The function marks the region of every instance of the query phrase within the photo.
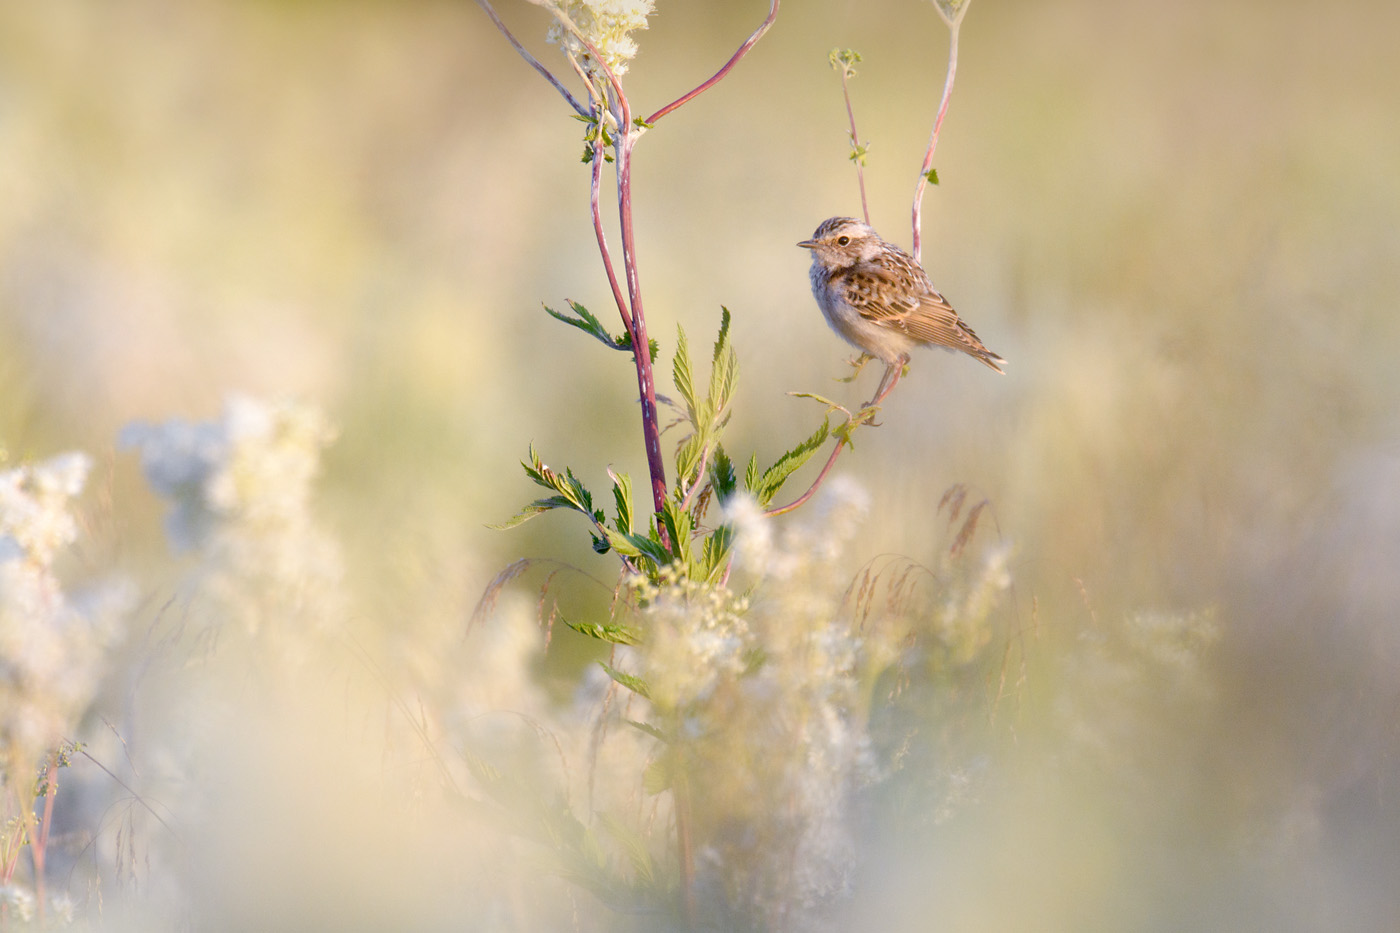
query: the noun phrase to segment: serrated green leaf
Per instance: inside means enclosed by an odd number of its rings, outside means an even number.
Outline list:
[[[788,394],[793,397],[810,399],[818,401],[827,406],[829,411],[839,409],[843,407],[837,402],[815,393],[805,392],[789,392]]]
[[[689,512],[681,508],[674,498],[668,497],[663,506],[661,517],[672,543],[672,551],[677,559],[689,566],[691,548],[691,535],[693,528],[693,519]]]
[[[567,497],[572,499],[575,503],[577,508],[592,518],[597,519],[601,513],[595,514],[591,494],[572,473],[571,469],[566,467],[563,485],[556,487]]]
[[[670,744],[671,740],[667,733],[659,727],[652,724],[640,721],[628,719],[622,719],[623,722],[637,729],[666,744]]]
[[[931,168],[924,176],[931,184],[938,185],[939,181],[936,169]]]
[[[630,477],[627,473],[615,473],[609,468],[608,473],[614,484],[613,488],[615,503],[617,511],[616,524],[617,530],[624,534],[633,534],[633,518],[632,489]]]
[[[643,558],[650,561],[658,568],[671,562],[672,556],[660,543],[645,535],[635,534],[624,534],[605,527],[602,530],[608,541],[619,555],[630,558]]]
[[[618,670],[603,662],[597,662],[612,680],[627,689],[646,699],[650,699],[650,693],[649,688],[643,679]]]
[[[737,479],[732,461],[728,456],[722,445],[717,445],[712,460],[710,472],[710,481],[718,501],[722,506],[733,494],[737,485]]]
[[[688,342],[683,327],[677,325],[677,347],[673,360],[673,380],[678,392],[686,404],[692,423],[695,419],[695,410],[696,404],[691,371],[691,365],[688,352]]]
[[[731,322],[731,313],[727,307],[721,306],[722,312],[721,323],[714,346],[712,358],[712,365],[718,363],[722,354],[728,345],[728,334]]]
[[[700,435],[692,434],[683,441],[676,454],[676,472],[678,477],[689,483],[694,477],[695,472],[699,469],[703,449]]]
[[[629,627],[613,623],[575,622],[564,618],[565,625],[579,633],[599,640],[615,644],[634,646],[641,643],[641,638],[639,633]]]
[[[554,310],[545,304],[544,309],[550,316],[564,323],[576,328],[593,337],[611,348],[617,348],[617,339],[612,336],[597,318],[586,307],[570,299],[565,299],[579,317],[574,317]]]
[[[703,578],[708,582],[713,582],[722,572],[727,562],[734,535],[733,528],[728,525],[723,525],[716,529],[705,539],[702,551],[702,560]]]
[[[571,469],[567,468],[562,476],[557,472],[544,464],[532,445],[529,446],[528,462],[522,460],[522,466],[527,474],[536,484],[556,492],[559,496],[537,501],[531,506],[546,505],[551,508],[562,506],[550,503],[561,497],[565,500],[565,505],[583,513],[593,520],[597,520],[599,514],[594,511],[591,494],[572,473]]]
[[[528,447],[527,460],[520,463],[528,476],[538,485],[548,488],[554,488],[553,482],[545,475],[553,473],[544,464],[531,443]]]
[[[745,479],[745,489],[751,493],[755,492],[758,485],[760,476],[758,468],[757,455],[755,451],[751,456],[746,468]]]
[[[518,514],[502,523],[490,523],[485,526],[492,530],[508,530],[518,526],[544,512],[559,508],[564,508],[572,510],[576,508],[570,500],[562,496],[555,496],[537,500],[522,508]]]
[[[708,422],[719,418],[725,410],[732,396],[737,377],[737,357],[729,343],[728,337],[731,315],[727,308],[722,307],[722,319],[712,358],[712,367],[708,392],[706,418]]]
[[[797,446],[783,454],[775,464],[764,472],[754,493],[761,506],[767,506],[791,474],[801,467],[824,442],[830,433],[829,421],[825,420],[816,432]]]

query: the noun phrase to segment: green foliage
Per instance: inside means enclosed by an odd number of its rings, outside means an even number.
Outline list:
[[[603,511],[594,511],[591,494],[568,468],[562,475],[543,464],[532,444],[529,448],[529,461],[521,463],[527,475],[538,485],[555,491],[556,495],[538,499],[523,508],[516,516],[502,523],[487,525],[499,531],[515,527],[543,512],[561,508],[581,512],[596,524],[603,522]]]
[[[586,164],[591,163],[595,157],[596,147],[601,135],[601,140],[605,150],[615,145],[615,140],[606,123],[600,120],[597,115],[587,116],[575,114],[574,118],[583,122],[588,126],[584,136],[585,148],[581,161]],[[613,156],[605,151],[604,156],[604,161],[610,164],[613,160]]]
[[[644,698],[650,699],[650,691],[645,681],[638,677],[618,670],[603,662],[599,662],[600,666],[613,681]]]
[[[634,629],[624,625],[613,623],[578,622],[564,619],[564,624],[572,630],[596,639],[615,644],[634,646],[641,643],[640,634]]]
[[[938,185],[939,183],[938,175],[936,169],[931,168],[924,176],[931,184]]]
[[[677,348],[673,363],[673,378],[678,395],[684,404],[690,432],[681,442],[676,457],[676,491],[685,502],[705,476],[706,470],[731,415],[730,405],[737,380],[737,357],[729,341],[730,311],[722,307],[721,325],[714,345],[710,378],[706,393],[702,396],[695,391],[687,338],[683,329],[678,326]]]
[[[613,515],[596,506],[593,495],[568,467],[561,472],[546,466],[532,446],[523,468],[532,481],[550,494],[526,505],[515,517],[491,528],[512,528],[546,511],[561,509],[584,515],[591,522],[593,550],[601,554],[613,552],[631,575],[628,597],[615,602],[612,618],[605,620],[563,620],[575,632],[613,645],[645,646],[649,632],[617,616],[648,604],[658,589],[689,580],[702,586],[717,585],[727,576],[735,529],[726,522],[706,519],[711,503],[723,507],[740,492],[751,496],[761,508],[768,508],[787,482],[833,435],[848,444],[853,429],[872,420],[877,409],[867,408],[853,414],[827,398],[800,392],[828,408],[816,430],[764,468],[755,454],[749,456],[742,478],[722,441],[731,417],[738,378],[738,360],[730,339],[731,312],[723,307],[706,379],[697,371],[687,333],[679,326],[671,371],[684,434],[676,444],[672,484],[659,510],[642,523],[634,509],[632,481],[629,474],[608,470],[613,496]],[[573,316],[546,309],[551,315],[616,349],[622,346],[586,308],[570,300]],[[637,677],[603,663],[604,672],[622,688],[650,700],[649,684]],[[648,779],[659,791],[672,786],[668,766],[658,763]],[[833,427],[832,412],[842,411],[846,417]],[[637,724],[649,733],[658,727]]]
[[[600,341],[611,349],[630,352],[632,348],[632,339],[629,332],[614,337],[594,314],[581,304],[570,299],[565,299],[578,317],[573,317],[544,306],[544,310],[552,317],[578,329]],[[654,363],[659,351],[659,346],[655,340],[649,340],[649,356]]]
[[[641,525],[634,508],[630,475],[609,469],[615,511],[610,520],[603,508],[595,507],[593,495],[568,467],[561,473],[545,465],[532,445],[522,466],[531,480],[551,493],[526,505],[511,519],[488,527],[510,529],[544,512],[561,509],[585,515],[592,526],[592,547],[598,554],[615,553],[625,568],[656,585],[665,570],[697,582],[716,583],[725,576],[733,543],[733,527],[722,521],[714,525],[706,520],[711,503],[724,507],[741,489],[740,476],[721,440],[731,417],[738,376],[738,360],[730,339],[731,312],[722,306],[718,332],[712,348],[710,372],[701,389],[685,328],[678,326],[672,376],[685,433],[677,443],[672,486],[660,509]],[[756,454],[749,456],[741,487],[762,508],[769,508],[786,483],[832,437],[851,445],[854,429],[873,422],[877,409],[869,406],[853,414],[833,400],[811,393],[792,393],[821,402],[828,410],[814,432],[762,469]],[[585,306],[569,300],[573,316],[545,308],[551,316],[586,333],[613,349],[625,349],[625,338],[615,338]],[[645,635],[622,624],[566,621],[568,627],[587,636],[616,644],[636,645]],[[831,415],[837,411],[845,416],[833,426]]]
[[[755,479],[749,489],[761,506],[768,506],[789,477],[810,459],[813,453],[820,448],[830,434],[829,420],[824,419],[820,427],[808,438],[792,449],[786,452],[771,466]]]

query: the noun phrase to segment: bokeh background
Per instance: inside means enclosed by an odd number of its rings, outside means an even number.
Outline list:
[[[924,265],[966,320],[1010,363],[1004,379],[963,357],[926,353],[839,470],[869,491],[871,511],[849,554],[851,572],[882,553],[930,561],[948,545],[939,499],[956,482],[989,501],[977,539],[1014,548],[1004,631],[1036,634],[1011,739],[1027,777],[1056,762],[1060,779],[1005,784],[929,850],[875,853],[860,910],[887,928],[938,916],[952,929],[1388,929],[1400,915],[1400,235],[1400,9],[1383,2],[977,1],[964,20],[957,84],[924,208]],[[79,447],[100,461],[79,573],[116,566],[138,575],[167,562],[159,504],[116,434],[133,419],[211,418],[231,390],[311,400],[337,425],[317,504],[354,568],[357,636],[370,646],[408,638],[426,624],[462,624],[493,575],[520,555],[559,557],[607,578],[612,571],[568,517],[548,516],[507,534],[486,530],[534,494],[516,465],[529,444],[603,490],[608,466],[644,474],[630,366],[542,313],[572,297],[613,321],[589,223],[580,124],[469,2],[48,0],[0,4],[0,448],[11,463]],[[637,244],[652,333],[668,360],[678,323],[703,347],[729,306],[742,379],[728,446],[772,458],[812,429],[820,409],[786,392],[811,390],[855,404],[870,387],[835,384],[848,350],[824,326],[807,289],[807,254],[793,246],[827,216],[860,212],[832,47],[854,47],[866,58],[853,85],[875,227],[907,247],[910,199],[945,73],[946,31],[927,2],[811,0],[786,4],[773,30],[724,83],[658,124],[635,150]],[[711,74],[764,16],[763,2],[661,2],[626,80],[636,112],[651,112]],[[1170,679],[1081,684],[1078,713],[1044,683],[1078,677],[1068,658],[1096,633],[1143,612],[1211,619],[1202,700]],[[501,0],[500,12],[544,61],[564,71],[538,8]],[[1097,767],[1043,723],[1080,714],[1096,723]],[[539,678],[566,693],[583,650],[561,636]]]

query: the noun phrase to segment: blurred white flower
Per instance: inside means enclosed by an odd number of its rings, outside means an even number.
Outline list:
[[[81,491],[91,464],[88,456],[70,452],[47,461],[0,472],[0,782],[27,772],[72,729],[97,689],[104,646],[112,640],[119,620],[133,601],[129,585],[108,583],[71,600],[64,592],[52,565],[59,552],[78,537],[69,501]]]
[[[66,894],[50,896],[47,919],[50,924],[65,925],[71,925],[74,921],[76,914],[76,903]]]
[[[663,568],[659,587],[641,580],[634,584],[636,596],[648,606],[644,611],[648,641],[643,657],[645,676],[652,689],[652,699],[667,711],[683,711],[708,699],[721,681],[735,679],[742,673],[754,646],[744,615],[748,603],[721,585],[707,585],[688,579],[673,568]]]
[[[0,908],[5,908],[7,913],[11,913],[22,922],[27,923],[34,918],[35,898],[31,891],[15,883],[0,885]]]
[[[758,578],[769,577],[785,580],[817,566],[828,565],[839,557],[869,508],[869,495],[857,482],[839,475],[826,483],[801,518],[784,520],[780,541],[775,528],[778,523],[765,513],[751,497],[740,495],[732,497],[726,505],[724,520],[735,528],[735,565]]]
[[[558,0],[553,3],[540,3],[573,23],[577,29],[598,51],[606,63],[619,77],[627,71],[627,64],[637,53],[637,45],[629,34],[635,30],[647,28],[647,17],[654,11],[654,0]],[[593,74],[600,70],[585,46],[560,20],[549,29],[547,40],[579,62],[586,72]]]
[[[312,485],[318,471],[322,449],[334,438],[334,432],[316,408],[289,402],[270,403],[243,395],[229,398],[220,420],[194,424],[175,419],[162,425],[132,424],[121,433],[122,444],[139,448],[144,471],[154,490],[174,503],[166,526],[173,547],[197,552],[201,565],[191,584],[196,596],[210,601],[216,623],[230,617],[251,634],[257,634],[266,622],[279,621],[278,630],[292,638],[292,631],[331,628],[343,614],[343,563],[335,542],[316,527],[310,508]]]

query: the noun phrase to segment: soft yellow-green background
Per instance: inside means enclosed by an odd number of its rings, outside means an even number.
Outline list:
[[[1400,67],[1394,48],[1400,13],[1387,2],[976,2],[964,22],[958,80],[924,210],[925,266],[967,321],[1010,363],[1003,379],[963,357],[926,353],[840,468],[871,492],[872,510],[851,565],[889,551],[929,561],[947,539],[937,500],[956,481],[992,502],[979,541],[1013,541],[1015,587],[1005,624],[1064,633],[1136,610],[1214,611],[1223,636],[1211,655],[1217,696],[1210,721],[1178,723],[1141,796],[1161,807],[1145,839],[1074,794],[1009,803],[967,840],[964,857],[899,890],[970,929],[1002,928],[1023,891],[1051,929],[1156,928],[1153,917],[1196,918],[1223,930],[1294,915],[1299,928],[1385,928],[1400,916],[1394,881],[1400,871],[1400,691]],[[79,446],[99,455],[96,562],[160,559],[158,507],[114,435],[129,420],[212,416],[231,389],[319,402],[342,432],[329,454],[320,511],[345,542],[370,599],[469,606],[500,565],[524,553],[591,561],[576,523],[554,515],[507,535],[484,530],[533,494],[515,465],[528,442],[602,491],[605,464],[643,474],[628,361],[546,318],[538,306],[577,299],[614,323],[590,231],[579,123],[469,2],[8,1],[0,5],[0,446],[12,461]],[[705,347],[724,304],[732,309],[742,384],[729,447],[771,458],[811,429],[816,407],[783,393],[811,390],[856,403],[869,388],[833,384],[848,350],[825,328],[809,294],[801,240],[827,215],[859,212],[838,80],[825,63],[829,48],[856,47],[866,59],[852,88],[861,134],[872,143],[867,180],[875,226],[907,247],[911,191],[943,80],[947,34],[929,6],[914,0],[789,0],[772,31],[722,85],[661,122],[635,150],[638,250],[650,324],[668,359],[678,321]],[[639,114],[653,110],[712,73],[763,16],[763,2],[661,2],[626,81]],[[500,11],[545,61],[562,70],[539,9],[501,0]]]

